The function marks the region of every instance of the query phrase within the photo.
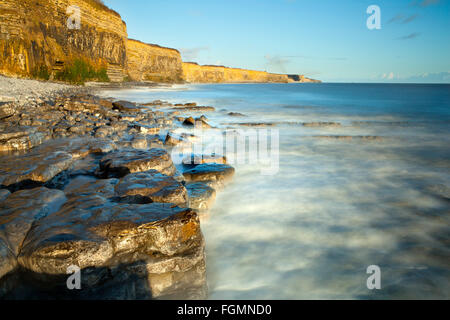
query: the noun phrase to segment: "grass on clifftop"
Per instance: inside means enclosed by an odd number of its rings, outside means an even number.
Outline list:
[[[65,81],[70,83],[77,84],[83,84],[87,81],[95,81],[108,82],[110,81],[105,67],[97,69],[87,62],[78,58],[71,63],[65,66],[63,70],[56,73],[55,78],[57,80]]]

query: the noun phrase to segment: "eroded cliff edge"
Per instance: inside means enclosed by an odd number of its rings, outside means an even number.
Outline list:
[[[138,41],[139,40],[128,39],[127,44],[127,53],[128,63],[127,61],[128,74],[131,80],[138,81],[171,82],[183,82],[183,71],[181,55],[179,51],[175,49],[162,47],[154,44],[148,44]]]
[[[183,74],[186,81],[194,83],[238,83],[253,82],[260,83],[271,82],[288,83],[289,79],[287,75],[269,73],[264,71],[258,71],[235,68],[230,68],[222,66],[216,66],[208,65],[202,66],[191,62],[183,63]]]
[[[186,82],[195,83],[237,83],[254,82],[258,83],[271,82],[285,83],[294,82],[318,82],[300,75],[287,75],[219,66],[201,66],[195,63],[184,63],[178,50],[140,42],[136,40],[128,39],[126,24],[118,13],[95,0],[1,0],[0,5],[0,49],[2,53],[0,57],[0,75],[34,78],[52,79],[58,72],[80,60],[84,61],[83,68],[90,68],[99,73],[89,78],[109,79],[114,82],[121,82],[126,80],[174,83]],[[80,9],[81,24],[79,29],[68,28],[68,20],[71,14],[67,9],[74,5]],[[72,81],[75,80],[63,78],[59,80]]]

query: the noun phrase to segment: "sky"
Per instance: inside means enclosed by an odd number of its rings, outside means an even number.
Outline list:
[[[279,73],[301,74],[328,82],[417,82],[450,83],[450,0],[235,0],[104,0],[105,4],[119,13],[127,24],[128,34],[131,38],[180,50],[183,60],[207,64],[221,65]],[[371,4],[380,8],[380,29],[368,29],[367,22],[374,12],[366,13]]]

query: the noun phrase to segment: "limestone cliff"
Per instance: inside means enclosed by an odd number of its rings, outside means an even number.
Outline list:
[[[127,44],[127,61],[128,74],[131,79],[135,81],[175,82],[181,82],[183,78],[182,59],[179,51],[175,49],[167,48],[156,45],[143,43],[136,40],[128,39]]]
[[[171,83],[185,81],[195,83],[239,83],[254,82],[258,83],[271,82],[285,83],[294,82],[317,82],[304,76],[296,75],[273,74],[267,72],[217,66],[201,66],[195,63],[183,63],[178,50],[128,39],[126,25],[118,13],[108,8],[98,0],[0,0],[0,74],[6,75],[48,79],[58,73],[66,75],[56,79],[81,83],[88,79],[119,81],[123,81],[128,73],[129,80],[140,81],[167,82]],[[80,8],[81,28],[68,28],[68,22],[71,12],[67,9],[72,6]],[[73,66],[68,71],[66,66]],[[82,78],[77,76],[83,74]]]
[[[242,83],[253,82],[257,83],[272,82],[286,83],[290,80],[287,75],[269,73],[264,71],[258,71],[234,68],[230,68],[222,66],[212,66],[208,65],[202,66],[191,62],[183,63],[183,74],[185,81],[193,83]]]
[[[302,83],[322,83],[320,82],[322,81],[313,79],[303,76],[305,75],[288,75],[289,81],[291,83],[299,82]]]
[[[126,43],[127,35],[126,24],[122,20],[120,15],[94,0],[0,0],[0,49],[2,53],[0,60],[0,73],[8,75],[32,76],[36,70],[44,68],[51,70],[55,65],[59,67],[80,58],[86,60],[95,67],[111,65],[117,66],[122,69],[126,66]],[[81,13],[81,28],[72,30],[67,27],[67,22],[70,15],[66,12],[69,6],[79,6]]]

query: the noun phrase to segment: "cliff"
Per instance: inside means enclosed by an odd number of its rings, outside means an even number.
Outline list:
[[[313,79],[303,76],[305,75],[288,75],[289,81],[290,83],[294,82],[307,83],[322,83],[320,82],[322,81]]]
[[[220,66],[201,66],[195,63],[183,63],[178,50],[140,42],[136,40],[128,39],[126,25],[119,14],[103,5],[99,0],[0,0],[0,7],[0,74],[14,76],[49,79],[57,79],[72,82],[82,83],[89,80],[112,81],[119,82],[124,80],[127,74],[130,80],[174,83],[185,81],[195,83],[242,83],[253,82],[257,83],[272,82],[282,83],[297,82],[317,82],[300,75],[288,75]],[[68,28],[68,20],[72,13],[67,9],[73,5],[80,9],[80,29]]]
[[[127,44],[127,61],[128,74],[130,78],[135,81],[175,82],[179,82],[183,81],[183,72],[181,55],[179,51],[175,49],[167,48],[152,44],[147,44],[136,40],[128,39]]]
[[[268,73],[264,71],[258,71],[235,68],[230,68],[222,66],[214,66],[206,65],[202,66],[191,62],[183,63],[183,77],[187,82],[196,83],[245,83],[252,82],[256,83],[273,82],[286,83],[290,80],[287,75]]]
[[[0,5],[0,49],[2,53],[0,60],[0,73],[8,75],[30,76],[35,77],[38,72],[51,73],[52,69],[60,69],[80,58],[94,68],[106,68],[109,64],[123,70],[126,66],[126,43],[127,35],[126,24],[122,20],[120,15],[94,0],[1,0]],[[72,30],[67,27],[67,22],[70,15],[66,13],[69,6],[78,6],[81,11],[81,28]]]

